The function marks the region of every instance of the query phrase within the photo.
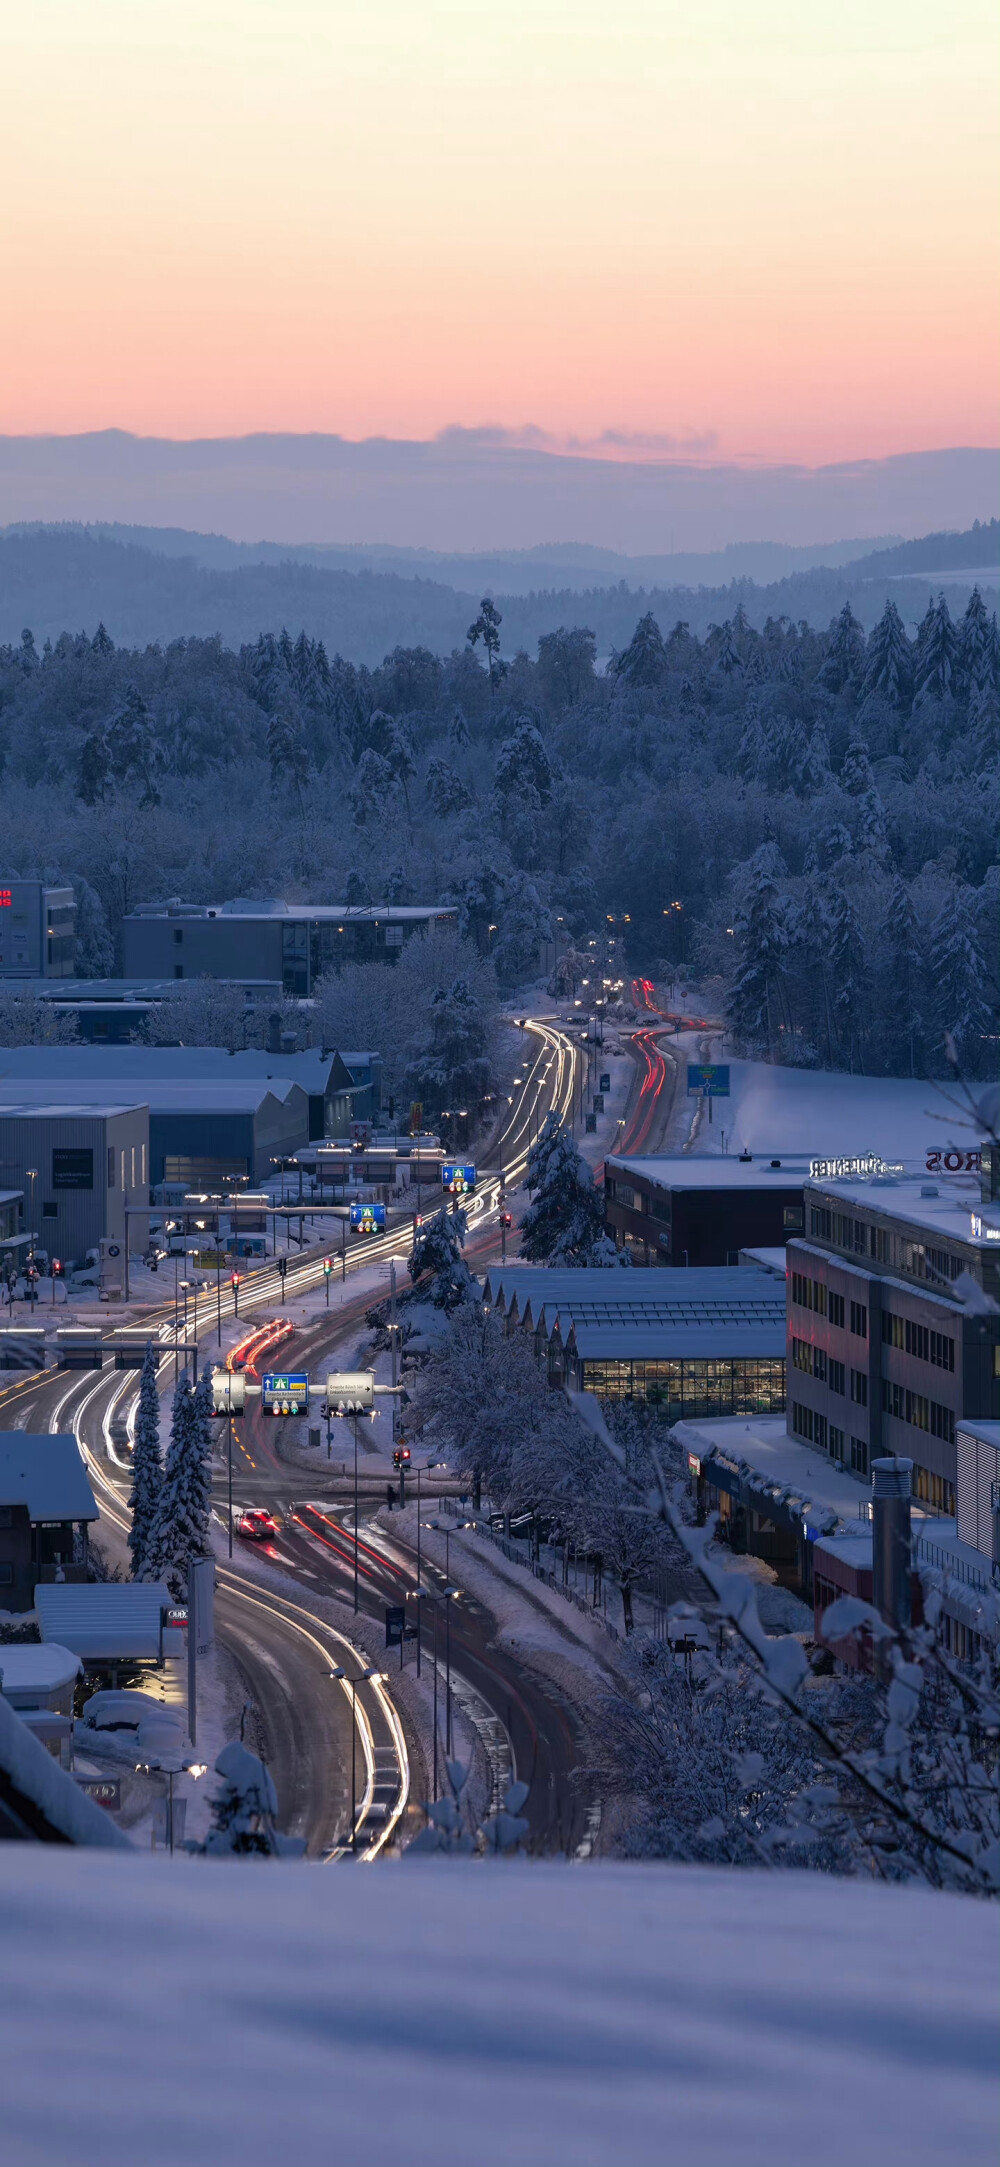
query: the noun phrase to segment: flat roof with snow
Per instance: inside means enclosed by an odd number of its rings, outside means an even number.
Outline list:
[[[735,1471],[741,1460],[768,1485],[801,1498],[804,1507],[812,1505],[833,1513],[846,1522],[859,1518],[859,1506],[871,1499],[871,1485],[838,1462],[788,1436],[784,1417],[743,1419],[736,1416],[705,1420],[685,1420],[673,1426],[676,1438],[703,1461],[716,1454]]]
[[[620,1172],[629,1173],[658,1187],[671,1190],[772,1189],[801,1188],[809,1175],[809,1160],[801,1156],[772,1158],[701,1154],[665,1155],[608,1156],[605,1161],[605,1179]]]
[[[957,1176],[948,1188],[941,1182],[889,1175],[876,1175],[866,1179],[826,1179],[806,1182],[810,1198],[819,1192],[941,1234],[985,1250],[995,1249],[1000,1256],[1000,1205],[982,1205],[978,1178]]]
[[[99,1512],[75,1435],[68,1433],[33,1433],[26,1431],[0,1432],[0,1505],[27,1507],[31,1524],[43,1522],[97,1521]]]
[[[123,1583],[41,1584],[34,1589],[34,1605],[39,1617],[43,1641],[53,1641],[88,1660],[160,1660],[162,1651],[161,1613],[173,1603],[168,1589],[164,1583]]]

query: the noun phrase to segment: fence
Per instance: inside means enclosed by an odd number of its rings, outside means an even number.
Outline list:
[[[475,1532],[481,1537],[488,1540],[512,1562],[555,1591],[583,1615],[601,1628],[612,1641],[619,1643],[621,1636],[615,1626],[597,1609],[587,1602],[571,1587],[563,1583],[553,1570],[547,1569],[531,1558],[525,1556],[519,1546],[493,1529],[487,1521],[476,1522]],[[458,1519],[460,1508],[450,1499],[440,1499],[440,1508],[450,1515]]]

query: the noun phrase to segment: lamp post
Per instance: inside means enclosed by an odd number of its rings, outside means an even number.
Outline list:
[[[420,1488],[422,1472],[445,1468],[447,1463],[440,1460],[429,1460],[424,1463],[417,1463],[417,1588],[419,1592],[422,1587],[421,1564],[421,1499]],[[420,1612],[418,1603],[417,1642],[417,1677],[421,1675],[421,1625]]]
[[[353,1606],[355,1614],[359,1611],[359,1572],[358,1527],[359,1502],[358,1493],[358,1414],[354,1411],[353,1418],[354,1446],[354,1543],[353,1566]]]
[[[366,1668],[357,1676],[347,1674],[341,1666],[336,1666],[329,1672],[332,1679],[346,1682],[351,1688],[352,1718],[351,1786],[352,1799],[351,1808],[351,1847],[352,1857],[356,1857],[357,1839],[356,1754],[357,1734],[356,1694],[358,1683],[381,1681],[385,1673],[373,1667]]]

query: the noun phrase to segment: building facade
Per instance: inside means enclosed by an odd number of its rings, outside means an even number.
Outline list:
[[[32,979],[73,978],[76,948],[76,906],[72,887],[52,886],[36,880],[11,879],[0,883],[0,977]]]
[[[634,1263],[687,1269],[738,1265],[741,1249],[783,1245],[803,1228],[803,1185],[809,1170],[805,1161],[719,1155],[610,1157],[605,1163],[606,1222],[618,1248],[627,1249]]]
[[[148,1198],[150,1175],[150,1135],[148,1106],[117,1103],[60,1104],[0,1102],[0,1162],[5,1180],[12,1178],[26,1198],[26,1233],[32,1245],[68,1264],[79,1263],[104,1240],[125,1244],[125,1202],[139,1203]],[[148,1221],[138,1216],[128,1221],[130,1250],[141,1252],[148,1238]]]
[[[552,1388],[590,1391],[604,1401],[636,1400],[655,1408],[668,1419],[782,1414],[785,1406],[785,1292],[772,1275],[756,1268],[681,1271],[664,1281],[630,1273],[525,1266],[491,1267],[484,1282],[484,1299],[509,1330],[527,1331]]]
[[[894,1454],[913,1460],[913,1499],[928,1511],[954,1518],[956,1507],[956,1437],[963,1417],[989,1421],[1000,1416],[1000,1314],[990,1308],[1000,1291],[1000,1223],[994,1231],[993,1173],[987,1146],[980,1181],[964,1198],[933,1183],[887,1177],[806,1184],[806,1235],[788,1244],[788,1426],[791,1433],[866,1476],[874,1458]]]
[[[291,999],[310,998],[320,977],[349,961],[395,960],[408,939],[457,929],[457,910],[446,906],[339,906],[242,904],[196,905],[176,900],[142,906],[123,921],[124,975],[174,980],[203,977],[276,980]]]

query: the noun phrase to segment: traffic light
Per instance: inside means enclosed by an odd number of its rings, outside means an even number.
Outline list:
[[[288,1260],[286,1256],[280,1256],[277,1260],[277,1268],[280,1275],[284,1278],[287,1271],[288,1264]]]
[[[239,1290],[242,1275],[237,1270],[233,1270],[230,1275],[230,1282],[233,1293],[234,1305],[234,1317],[238,1318],[239,1312],[238,1308]]]
[[[61,1260],[57,1258],[52,1259],[51,1269],[53,1277],[58,1277],[62,1275],[63,1271],[63,1265]]]
[[[509,1229],[512,1225],[512,1215],[509,1211],[505,1211],[500,1214],[500,1224],[505,1228]]]
[[[397,1470],[404,1469],[409,1466],[411,1457],[410,1448],[403,1446],[395,1448],[392,1457],[394,1466]]]
[[[323,1270],[324,1278],[328,1280],[332,1274],[334,1266],[332,1257],[327,1256],[323,1261]]]

